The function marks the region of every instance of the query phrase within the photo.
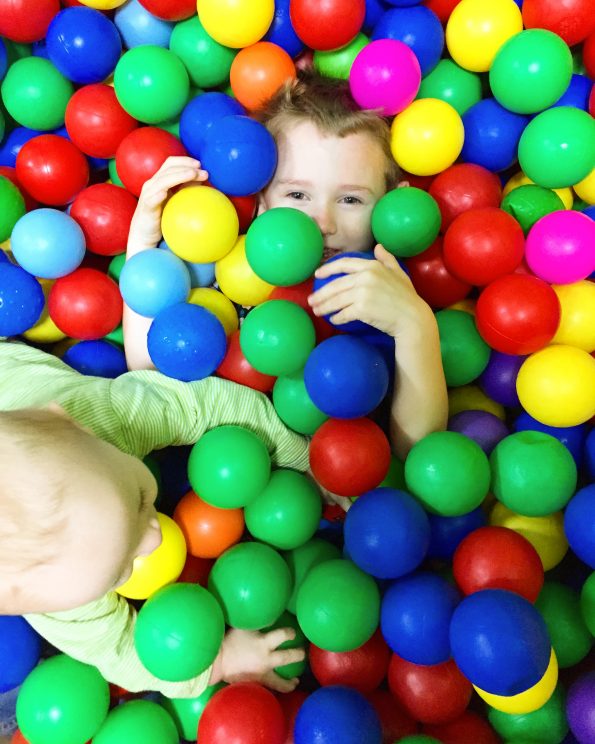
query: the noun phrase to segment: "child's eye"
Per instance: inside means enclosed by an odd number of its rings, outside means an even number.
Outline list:
[[[298,192],[294,191],[295,192],[290,192],[287,196],[292,199],[299,200],[304,200],[306,195],[302,192]]]
[[[349,204],[363,204],[362,200],[356,197],[352,196],[346,196],[341,199],[342,203]]]

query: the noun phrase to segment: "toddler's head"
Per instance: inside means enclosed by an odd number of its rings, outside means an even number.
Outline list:
[[[316,221],[324,237],[325,259],[344,251],[367,251],[372,247],[371,216],[375,204],[387,191],[397,187],[401,173],[390,152],[390,131],[388,122],[375,113],[361,110],[352,97],[346,81],[321,77],[311,72],[302,72],[297,80],[287,83],[258,114],[258,118],[268,129],[276,140],[279,157],[277,169],[272,180],[260,195],[259,212],[275,207],[292,207],[304,212]]]
[[[57,611],[74,608],[100,597],[126,580],[130,574],[133,558],[152,552],[160,543],[161,537],[154,506],[156,483],[148,468],[138,459],[119,450],[80,427],[57,407],[49,410],[21,410],[0,413],[0,458],[2,477],[0,488],[0,614],[20,614]]]

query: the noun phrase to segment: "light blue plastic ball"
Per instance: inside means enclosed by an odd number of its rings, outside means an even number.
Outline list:
[[[183,302],[187,299],[190,289],[190,275],[183,261],[172,253],[154,248],[136,254],[125,263],[120,275],[119,287],[125,303],[135,312],[143,316],[153,318],[164,309],[172,305]]]

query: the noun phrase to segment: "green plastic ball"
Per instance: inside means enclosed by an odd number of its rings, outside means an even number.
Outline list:
[[[369,44],[369,38],[362,33],[358,33],[356,37],[346,45],[334,50],[326,51],[315,50],[313,56],[313,61],[314,67],[319,74],[326,77],[348,80],[351,68],[355,59],[361,50]]]
[[[201,695],[193,698],[171,698],[162,697],[159,702],[162,707],[167,711],[172,718],[177,728],[180,738],[187,740],[194,740],[196,737],[198,725],[203,712],[207,704],[216,692],[227,685],[221,682],[207,687]]]
[[[563,509],[576,490],[577,472],[575,461],[566,447],[556,438],[543,432],[535,431],[522,431],[508,436],[499,442],[490,455],[490,463],[492,474],[492,491],[499,501],[516,513],[532,517],[546,516]]]
[[[119,284],[120,275],[124,265],[126,261],[126,253],[122,253],[117,255],[112,258],[109,264],[108,269],[108,275],[115,281]]]
[[[237,426],[221,426],[207,432],[192,448],[188,462],[188,477],[193,490],[206,502],[215,507],[228,509],[244,507],[258,496],[264,489],[270,477],[270,456],[266,447],[260,438],[250,430]]]
[[[548,188],[560,188],[572,186],[587,177],[595,166],[595,120],[586,112],[574,107],[559,106],[549,109],[539,114],[528,124],[520,138],[518,152],[520,166],[526,175],[538,185]]]
[[[125,346],[124,345],[124,341],[123,330],[122,324],[121,324],[111,332],[104,337],[106,341],[107,340],[117,344],[121,347]]]
[[[324,650],[335,652],[351,651],[359,647],[369,640],[378,627],[380,607],[380,594],[376,583],[372,577],[362,571],[350,561],[340,559],[326,561],[312,568],[305,577],[298,592],[296,609],[299,623],[308,640]]]
[[[262,493],[245,508],[246,527],[255,538],[282,550],[290,550],[302,545],[312,538],[318,527],[322,513],[322,504],[320,494],[314,483],[304,475],[296,471],[280,469],[272,473],[269,481]]]
[[[560,668],[567,668],[578,664],[590,651],[593,641],[591,634],[582,616],[579,595],[568,586],[557,582],[548,582],[544,584],[535,605],[542,615],[546,623],[550,637]]]
[[[316,342],[313,324],[307,312],[295,303],[285,300],[269,300],[255,307],[245,318],[240,331],[240,345],[243,353],[247,360],[256,370],[265,374],[276,376],[289,374],[303,368]]]
[[[592,636],[595,636],[595,570],[584,583],[581,592],[580,603],[582,616],[584,621]]]
[[[441,352],[446,381],[448,386],[460,386],[468,384],[480,376],[485,369],[489,361],[491,349],[481,337],[477,329],[474,318],[471,314],[463,311],[446,309],[439,311],[435,315],[439,331]]]
[[[271,284],[278,286],[289,286],[303,282],[311,276],[320,263],[324,247],[322,234],[316,222],[306,214],[296,209],[288,207],[277,207],[269,210],[258,216],[250,226],[246,235],[246,256],[249,264],[258,277]]]
[[[72,83],[59,72],[49,60],[41,57],[25,57],[15,62],[9,69],[2,83],[1,91],[4,104],[9,114],[20,125],[34,130],[47,131],[60,127],[64,122],[66,106],[74,91]]]
[[[544,216],[552,212],[564,210],[564,205],[558,194],[551,190],[534,184],[527,184],[514,189],[505,196],[501,204],[501,208],[517,220],[526,236],[533,225]]]
[[[206,32],[198,16],[193,16],[187,20],[179,22],[174,26],[170,39],[169,49],[184,63],[192,84],[202,88],[213,88],[226,83],[229,79],[230,69],[238,50],[221,45]]]
[[[303,632],[300,627],[296,617],[292,613],[285,611],[277,621],[271,626],[262,632],[268,632],[280,628],[293,628],[296,633],[296,637],[292,640],[283,643],[276,648],[282,650],[298,648],[304,648],[307,644],[307,640]],[[305,672],[307,664],[306,658],[302,661],[296,662],[273,669],[278,675],[287,680],[300,676]]]
[[[146,700],[133,700],[115,708],[111,711],[102,727],[93,739],[93,744],[158,744],[179,744],[178,731],[172,718],[159,704]]]
[[[504,43],[497,52],[489,73],[489,82],[495,98],[505,108],[518,114],[531,114],[544,110],[559,100],[568,87],[572,74],[572,56],[568,46],[556,33],[543,29],[528,29],[513,36]]]
[[[312,401],[306,389],[304,381],[304,369],[277,378],[273,390],[273,404],[280,419],[291,429],[305,435],[312,435],[328,418]]]
[[[24,681],[17,700],[16,715],[20,730],[30,744],[83,744],[91,738],[96,742],[95,736],[107,716],[110,698],[108,684],[95,667],[80,662],[66,655],[57,655],[45,661],[31,672]]]
[[[417,255],[430,246],[437,237],[441,223],[441,215],[437,203],[427,192],[415,187],[402,187],[390,191],[377,202],[372,214],[372,229],[375,239],[394,255],[405,258]]]
[[[481,100],[482,96],[481,78],[478,74],[462,68],[450,59],[443,59],[438,64],[429,74],[422,79],[416,99],[432,98],[442,100],[451,105],[461,116],[472,106]]]
[[[157,678],[169,681],[184,681],[199,675],[212,664],[219,651],[225,630],[223,612],[214,597],[204,588],[197,584],[177,583],[162,588],[150,597],[139,611],[134,634],[135,647],[142,663]]]
[[[171,51],[155,45],[141,45],[126,51],[118,62],[114,72],[114,87],[119,103],[130,115],[142,122],[149,124],[155,124],[178,117],[187,102],[189,93],[189,83],[188,74],[182,61]]]
[[[459,516],[467,513],[478,507],[487,495],[490,482],[490,468],[488,460],[482,449],[472,440],[459,433],[445,431],[431,433],[416,443],[411,449],[405,462],[405,476],[408,490],[419,499],[428,511],[445,516]]]
[[[404,469],[404,463],[399,460],[395,457],[391,455],[389,470],[384,480],[380,483],[378,487],[385,487],[400,490],[406,490],[405,474]]]
[[[540,708],[530,713],[524,714],[510,714],[488,707],[488,720],[497,733],[506,741],[516,741],[520,740],[533,742],[541,744],[560,744],[569,730],[565,712],[565,693],[559,684],[550,699]]]
[[[121,186],[119,187],[124,187],[122,182],[117,171],[115,158],[109,160],[108,167],[108,171],[110,179],[114,185]]]
[[[209,589],[223,607],[226,623],[232,627],[248,630],[259,630],[273,624],[280,616],[286,607],[292,588],[289,568],[281,556],[270,546],[254,542],[246,542],[235,545],[220,556],[215,563],[209,576]]]
[[[293,550],[288,552],[283,555],[291,573],[292,581],[292,592],[287,604],[287,609],[294,614],[296,614],[297,594],[305,578],[311,569],[327,560],[336,560],[341,558],[341,552],[335,545],[320,538],[313,538],[306,543]]]
[[[422,734],[415,734],[406,736],[397,740],[399,744],[441,744],[440,740],[428,735]]]
[[[15,225],[18,221],[26,212],[25,203],[22,195],[19,189],[6,177],[0,175],[0,242],[3,242],[9,238]]]

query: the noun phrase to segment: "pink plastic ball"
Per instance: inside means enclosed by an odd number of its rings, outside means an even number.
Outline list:
[[[542,218],[531,228],[526,241],[525,255],[528,266],[535,275],[552,284],[569,284],[585,279],[595,270],[595,222],[590,217],[576,211],[565,210],[548,214]]]
[[[402,111],[414,100],[420,86],[421,78],[420,65],[413,51],[405,43],[392,39],[380,39],[369,44],[360,51],[355,59],[351,68],[349,80],[352,96],[362,109],[378,109],[382,116],[392,116]]]

